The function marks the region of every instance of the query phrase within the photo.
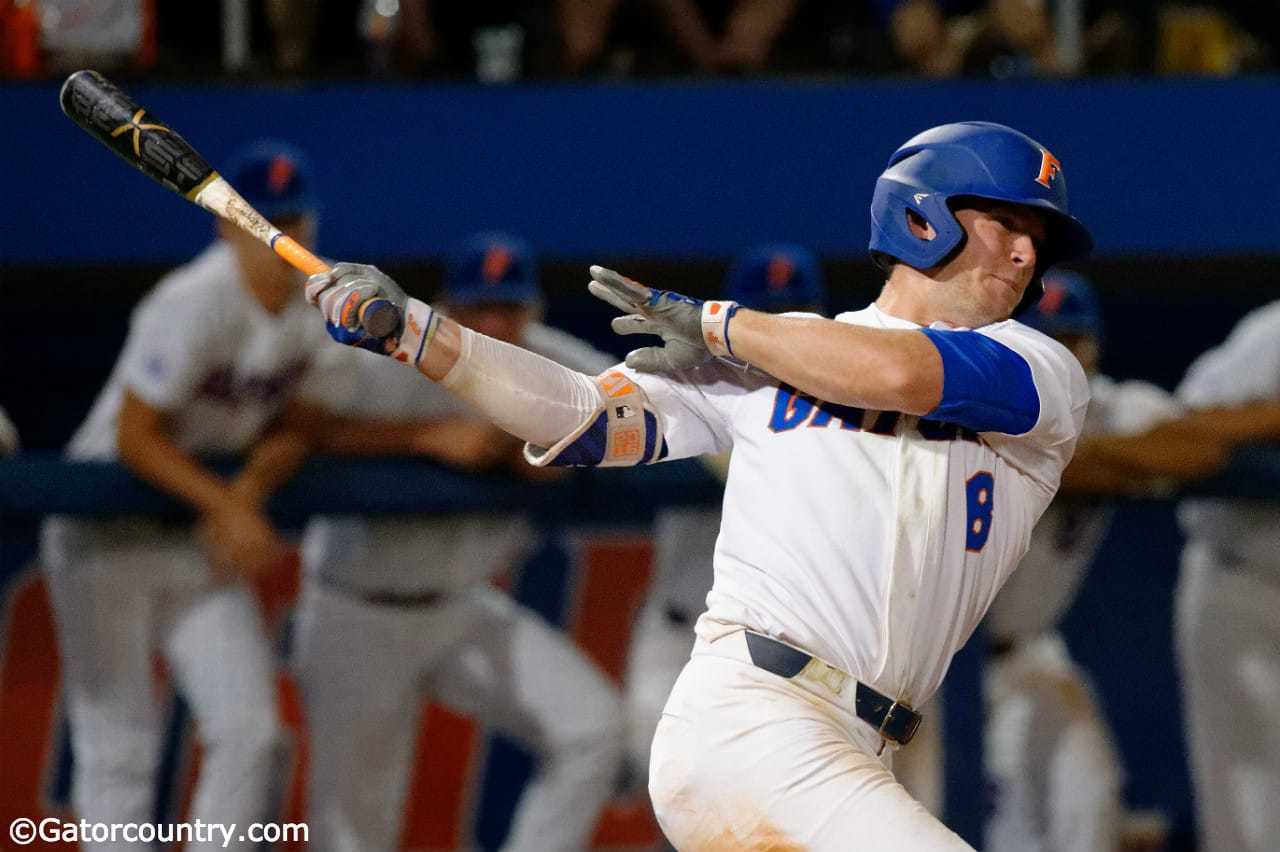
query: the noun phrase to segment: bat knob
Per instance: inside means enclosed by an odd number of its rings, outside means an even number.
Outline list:
[[[365,332],[376,338],[386,338],[396,333],[400,328],[402,320],[400,310],[390,301],[386,299],[372,299],[360,307],[359,312],[360,323]]]

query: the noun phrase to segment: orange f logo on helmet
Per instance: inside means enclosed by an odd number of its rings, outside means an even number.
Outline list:
[[[1047,188],[1051,188],[1052,180],[1061,173],[1061,165],[1060,161],[1045,149],[1041,149],[1042,156],[1039,173],[1036,182]]]

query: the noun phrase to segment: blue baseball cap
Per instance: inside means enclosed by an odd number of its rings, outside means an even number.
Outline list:
[[[313,191],[313,179],[308,159],[299,149],[282,141],[274,140],[261,140],[238,151],[222,174],[233,187],[259,212],[268,220],[283,219],[316,213],[318,207]]]
[[[499,303],[518,304],[531,304],[541,299],[536,260],[530,247],[524,240],[502,232],[482,232],[469,237],[448,257],[444,285],[445,299],[454,304]]]
[[[1043,277],[1044,293],[1036,305],[1016,318],[1023,323],[1051,336],[1076,335],[1101,337],[1102,327],[1102,313],[1100,304],[1093,286],[1085,276],[1072,272],[1054,269],[1046,273]]]
[[[823,276],[816,256],[806,248],[791,243],[770,243],[754,247],[741,254],[732,264],[726,278],[726,297],[749,308],[767,311],[791,310],[813,307],[825,313],[827,297]]]

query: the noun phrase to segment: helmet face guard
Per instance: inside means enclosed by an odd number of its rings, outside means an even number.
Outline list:
[[[1011,128],[989,122],[966,122],[937,126],[914,137],[894,152],[876,184],[871,207],[870,250],[877,259],[887,257],[921,270],[940,265],[964,244],[965,232],[952,211],[957,198],[971,197],[1024,205],[1042,211],[1049,233],[1037,256],[1037,272],[1027,292],[1031,302],[1041,294],[1040,276],[1051,265],[1085,256],[1093,246],[1087,228],[1068,212],[1066,179],[1060,161],[1035,140]],[[910,232],[908,210],[918,215],[936,231],[934,239],[924,240]],[[1020,310],[1029,304],[1026,296]]]

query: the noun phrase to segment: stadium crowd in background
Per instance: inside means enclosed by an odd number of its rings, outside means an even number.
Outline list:
[[[578,77],[793,74],[1008,78],[1159,73],[1226,76],[1276,68],[1277,22],[1268,4],[1233,0],[1193,3],[1164,0],[645,0],[480,0],[466,4],[423,0],[262,0],[201,4],[161,0],[0,0],[0,75],[13,78],[40,78],[87,66],[116,74],[143,73],[182,78],[222,76],[331,78],[474,79],[492,83]]]

